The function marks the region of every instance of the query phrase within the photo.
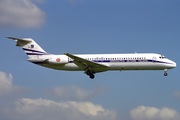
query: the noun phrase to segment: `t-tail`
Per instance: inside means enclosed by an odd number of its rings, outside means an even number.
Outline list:
[[[15,45],[18,46],[22,47],[22,48],[28,56],[30,59],[38,59],[38,56],[41,55],[50,55],[42,49],[33,39],[29,38],[22,38],[22,39],[11,37],[5,37],[7,38],[15,40],[17,44]]]

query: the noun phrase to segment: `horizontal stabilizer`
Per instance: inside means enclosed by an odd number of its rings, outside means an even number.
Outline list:
[[[24,43],[28,43],[34,41],[30,38],[25,38],[21,39],[12,37],[5,37],[7,38],[15,40],[17,42],[16,46],[21,46],[19,43],[19,42]]]
[[[30,38],[23,38],[23,39],[11,37],[5,37],[7,38],[19,41],[24,42],[32,42],[32,39]]]

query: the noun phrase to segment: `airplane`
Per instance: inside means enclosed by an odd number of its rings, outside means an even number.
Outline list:
[[[86,74],[92,79],[96,76],[93,75],[96,73],[103,72],[111,70],[116,70],[120,71],[125,70],[164,70],[164,76],[167,76],[167,69],[171,69],[176,67],[176,63],[168,59],[164,56],[159,54],[153,53],[144,53],[124,54],[81,54],[73,55],[75,54],[64,53],[64,55],[58,55],[50,54],[44,51],[33,39],[29,38],[21,38],[23,39],[11,37],[5,37],[7,38],[15,40],[16,44],[16,46],[20,46],[25,52],[28,56],[29,57],[28,61],[41,66],[57,70],[76,71],[82,71]]]

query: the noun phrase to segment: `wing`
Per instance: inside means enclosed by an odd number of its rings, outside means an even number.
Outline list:
[[[106,69],[110,67],[104,65],[93,62],[82,58],[78,57],[74,55],[72,55],[68,53],[64,53],[64,54],[72,59],[73,59],[74,64],[75,64],[79,67],[85,70],[84,71],[88,70],[86,69],[90,69],[94,72],[100,72],[108,70]],[[102,71],[97,71],[94,69],[98,69],[99,67],[101,70]]]

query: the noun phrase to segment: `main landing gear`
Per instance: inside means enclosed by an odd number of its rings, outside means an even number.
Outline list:
[[[167,69],[164,69],[164,76],[165,76],[169,75],[167,73]]]
[[[94,79],[95,76],[94,75],[90,70],[87,70],[85,73],[92,79]]]

